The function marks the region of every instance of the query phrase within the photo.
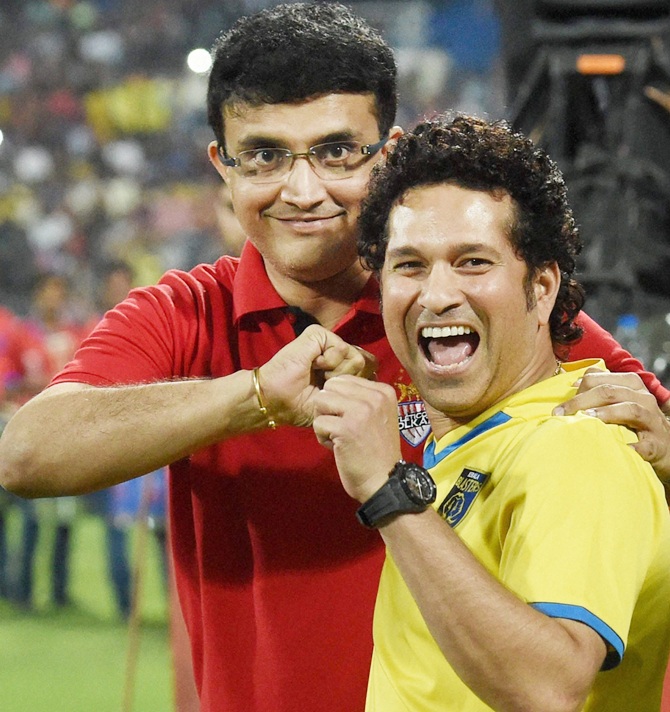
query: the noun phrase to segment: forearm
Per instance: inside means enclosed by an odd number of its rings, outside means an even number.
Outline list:
[[[0,485],[23,496],[34,497],[84,493],[141,475],[191,454],[199,449],[240,433],[266,427],[268,421],[261,415],[249,371],[241,371],[230,376],[209,380],[188,380],[109,388],[96,388],[73,384],[54,386],[30,401],[13,416],[0,439]]]
[[[266,428],[270,417],[278,424],[310,425],[313,417],[313,399],[319,389],[314,383],[341,374],[364,375],[374,371],[375,358],[320,327],[313,324],[260,368],[259,387],[269,413],[262,415],[251,371],[241,371],[211,380],[179,380],[132,386],[98,388],[66,383],[53,386],[31,400],[12,418],[0,440],[0,485],[22,496],[35,497],[85,493],[141,475],[189,455],[200,449],[233,436]]]
[[[480,564],[455,534],[432,509],[419,515],[406,515],[398,517],[380,530],[390,553],[417,603],[430,631],[445,657],[465,684],[492,708],[500,711],[541,710],[545,712],[581,709],[605,653],[604,642],[591,631],[577,623],[552,619],[538,612],[511,593]]]

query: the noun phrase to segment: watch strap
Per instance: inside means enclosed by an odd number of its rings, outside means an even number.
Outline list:
[[[371,497],[359,507],[356,513],[357,518],[360,523],[369,528],[376,528],[387,516],[398,513],[404,509],[406,496],[405,496],[400,484],[396,479],[392,477]]]

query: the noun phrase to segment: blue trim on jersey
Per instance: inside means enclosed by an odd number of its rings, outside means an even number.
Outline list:
[[[511,417],[502,411],[500,411],[495,414],[475,427],[460,439],[447,446],[436,455],[435,450],[436,443],[434,439],[428,444],[424,452],[424,468],[429,469],[434,467],[447,456],[460,447],[482,434],[490,430],[511,420]]]
[[[624,652],[625,646],[618,634],[599,618],[583,607],[569,604],[551,603],[530,603],[533,608],[552,618],[563,618],[583,623],[591,628],[600,635],[607,644],[608,651],[602,666],[600,670],[608,670],[614,668],[621,662]]]

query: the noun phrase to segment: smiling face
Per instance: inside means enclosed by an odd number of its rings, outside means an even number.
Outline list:
[[[555,265],[543,270],[528,283],[526,263],[515,254],[508,236],[515,212],[511,197],[466,189],[448,183],[411,189],[393,209],[389,219],[389,240],[381,276],[384,322],[389,341],[426,402],[437,438],[461,422],[466,422],[508,396],[552,374],[555,364],[548,324],[560,277]]]
[[[236,214],[248,237],[263,255],[270,277],[281,293],[284,282],[293,281],[308,284],[330,279],[349,270],[362,273],[356,251],[357,220],[361,201],[365,194],[371,169],[383,153],[377,154],[344,180],[324,180],[317,176],[306,159],[297,157],[290,172],[277,182],[260,184],[251,182],[235,169],[222,165],[214,142],[209,148],[210,158],[229,186]],[[339,140],[357,141],[363,144],[375,144],[380,137],[372,94],[329,94],[297,104],[238,105],[224,110],[226,151],[229,156],[237,156],[240,151],[263,147],[285,148],[293,152],[305,152],[314,145]]]

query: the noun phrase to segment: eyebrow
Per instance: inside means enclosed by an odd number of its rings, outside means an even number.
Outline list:
[[[460,253],[464,253],[482,251],[492,252],[491,251],[497,252],[497,249],[491,245],[485,243],[479,242],[474,242],[470,243],[461,243],[455,246]]]
[[[411,246],[401,246],[396,248],[387,249],[385,255],[387,257],[401,257],[414,256],[418,254],[418,250]]]
[[[451,249],[455,250],[460,255],[475,252],[481,252],[494,253],[498,254],[498,250],[492,246],[481,242],[466,243],[455,244]],[[385,254],[385,258],[392,257],[397,258],[417,256],[421,254],[421,250],[409,244],[387,249]]]
[[[242,139],[239,144],[239,151],[246,150],[251,150],[261,148],[287,148],[286,142],[270,135],[258,134],[250,135]],[[309,145],[312,146],[326,143],[358,140],[354,138],[356,134],[350,130],[343,130],[339,131],[335,131],[312,140]]]

